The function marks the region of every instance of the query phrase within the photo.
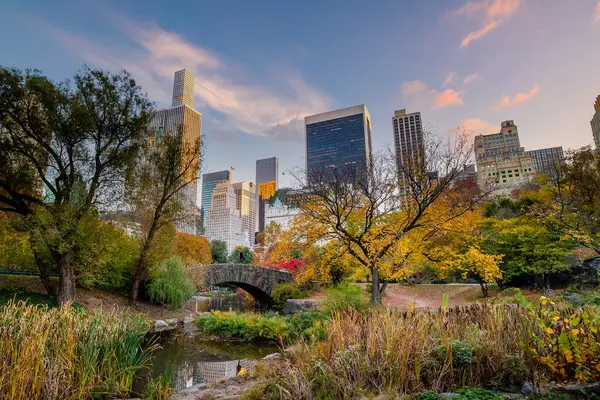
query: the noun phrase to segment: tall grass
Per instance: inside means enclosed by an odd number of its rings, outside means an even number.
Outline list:
[[[308,345],[299,343],[285,361],[287,365],[278,367],[279,373],[275,373],[263,386],[264,398],[307,399],[341,399],[382,394],[410,394],[430,389],[437,392],[454,391],[464,386],[475,387],[491,385],[506,386],[518,384],[529,377],[531,370],[522,348],[531,328],[531,320],[524,309],[519,307],[482,305],[476,304],[468,307],[454,308],[447,311],[396,311],[376,309],[363,313],[350,309],[341,313],[334,313],[327,327],[327,340]]]
[[[53,399],[78,399],[101,398],[130,392],[135,372],[149,362],[152,346],[144,348],[141,343],[148,326],[147,322],[137,317],[127,317],[99,312],[90,312],[67,306],[60,308],[28,305],[24,302],[10,303],[0,308],[0,398],[7,400]]]

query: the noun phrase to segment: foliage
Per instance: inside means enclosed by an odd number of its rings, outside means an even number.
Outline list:
[[[289,299],[297,299],[302,297],[302,293],[300,289],[295,284],[291,283],[281,283],[274,288],[271,293],[274,303],[273,308],[280,310],[284,308],[285,302]]]
[[[214,311],[210,316],[198,318],[196,322],[200,331],[205,334],[229,338],[237,338],[247,340],[265,340],[277,342],[282,345],[293,341],[299,338],[304,338],[308,340],[323,340],[325,332],[321,324],[325,317],[322,313],[315,311],[302,312],[286,317],[275,314],[250,314]]]
[[[43,245],[51,254],[54,266],[60,273],[58,296],[60,304],[66,304],[75,298],[75,278],[73,263],[80,248],[77,237],[80,225],[99,205],[113,203],[121,199],[123,192],[119,190],[127,168],[136,158],[151,116],[151,103],[127,72],[112,74],[86,67],[74,77],[74,82],[54,83],[37,71],[22,71],[15,69],[0,68],[0,164],[0,210],[19,215],[32,240]],[[47,278],[47,264],[40,259],[38,265],[42,281],[49,292],[55,289]],[[45,187],[46,198],[42,198],[41,184]]]
[[[210,242],[211,257],[214,263],[227,263],[227,246],[225,242],[221,240],[214,240]]]
[[[132,214],[136,220],[141,220],[141,227],[138,237],[140,245],[140,255],[133,274],[131,294],[132,301],[136,301],[141,281],[145,278],[148,272],[153,265],[150,255],[156,237],[167,226],[176,224],[195,225],[193,214],[194,206],[184,194],[186,190],[198,180],[198,170],[201,163],[203,148],[200,138],[184,136],[183,126],[178,126],[176,131],[165,131],[157,130],[154,135],[145,140],[144,161],[134,164],[127,174],[127,200],[134,211]]]
[[[201,264],[212,264],[211,252],[209,244],[205,237],[182,232],[177,232],[176,234],[174,246],[174,256],[179,257],[186,266],[191,267]]]
[[[19,220],[12,215],[6,213],[0,212],[0,267],[17,269],[22,270],[36,270],[37,267],[35,258],[32,251],[28,233],[19,228]]]
[[[131,390],[135,372],[150,362],[150,352],[155,348],[143,344],[143,336],[149,327],[147,322],[136,317],[78,310],[68,305],[61,308],[48,308],[40,306],[31,306],[19,301],[0,308],[0,325],[2,332],[0,340],[0,398],[10,400],[46,399],[50,400],[69,399],[88,399],[126,394]]]
[[[253,254],[251,249],[247,247],[243,246],[236,246],[232,251],[229,256],[228,261],[232,263],[251,264],[253,259]]]
[[[365,309],[366,305],[364,294],[360,287],[354,284],[348,282],[344,282],[336,286],[326,289],[327,298],[323,304],[324,309],[331,313],[350,309],[361,310]]]
[[[600,307],[600,291],[593,290],[581,291],[575,290],[571,290],[568,288],[567,290],[563,291],[562,296],[573,307],[581,307],[585,306]]]
[[[310,176],[298,178],[302,182],[306,181],[309,194],[300,204],[301,214],[296,220],[295,231],[310,243],[325,240],[336,240],[355,261],[368,271],[373,282],[371,298],[373,303],[380,303],[386,284],[385,280],[406,278],[412,274],[410,258],[420,255],[438,235],[451,230],[460,230],[463,225],[462,219],[469,217],[469,212],[482,196],[461,189],[457,178],[472,154],[471,146],[464,137],[457,138],[456,143],[447,146],[429,136],[424,144],[427,156],[425,160],[406,160],[406,164],[396,165],[395,158],[382,155],[374,156],[368,171],[361,171],[350,168],[338,168],[311,171]],[[433,180],[428,171],[438,171],[442,178]],[[398,173],[403,176],[399,190]]]
[[[423,398],[432,398],[432,392],[458,392],[465,399],[495,398],[496,394],[482,389],[460,389],[466,387],[477,388],[493,384],[500,388],[519,386],[535,377],[536,384],[543,385],[553,381],[569,381],[577,378],[576,369],[588,380],[597,379],[598,367],[597,327],[599,323],[597,314],[583,310],[560,309],[542,299],[540,304],[526,303],[522,297],[518,306],[475,304],[466,307],[422,312],[374,309],[362,313],[352,310],[334,314],[326,325],[327,339],[309,346],[295,347],[293,352],[287,353],[282,365],[262,381],[263,398],[305,398],[345,399],[363,396],[372,397],[382,394],[392,397],[430,390]],[[564,333],[568,336],[569,349],[563,349],[559,355],[555,353],[554,346],[565,346]],[[560,368],[565,368],[565,376]],[[582,371],[589,371],[589,376]]]
[[[152,279],[148,287],[149,296],[152,301],[159,304],[169,304],[172,309],[179,309],[184,305],[186,300],[196,292],[196,287],[192,282],[183,263],[178,258],[172,258],[166,260],[160,264],[152,274]]]
[[[166,223],[156,232],[147,252],[147,262],[150,267],[157,266],[165,260],[174,256],[174,248],[176,237],[176,227],[171,223]],[[143,239],[138,236],[138,245],[140,249],[143,244]],[[143,278],[149,278],[144,273]],[[142,242],[139,242],[141,238]]]
[[[167,365],[161,374],[155,379],[151,379],[148,383],[146,391],[144,394],[144,400],[168,400],[172,399],[172,395],[176,393],[172,385],[171,379],[172,373],[172,367],[169,365]]]

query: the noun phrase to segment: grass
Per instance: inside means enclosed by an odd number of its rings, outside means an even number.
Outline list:
[[[494,390],[520,387],[526,379],[539,383],[551,381],[567,381],[577,376],[578,372],[587,371],[591,380],[595,379],[600,352],[599,319],[592,309],[581,311],[551,306],[494,305],[486,303],[440,310],[422,312],[376,309],[361,312],[351,309],[333,314],[326,326],[327,339],[310,344],[299,342],[286,355],[283,364],[267,372],[259,388],[262,398],[293,399],[321,399],[370,398],[381,395],[398,396],[417,394],[429,390],[437,393],[457,391],[464,387],[485,388]],[[585,355],[585,359],[569,359],[560,348],[552,349],[557,340],[562,343],[567,338],[570,346]],[[578,332],[559,331],[559,326],[568,327],[573,316],[582,320]],[[485,398],[472,396],[484,395],[483,388],[464,392],[463,399]],[[485,392],[486,398],[495,398],[493,393]],[[589,317],[578,317],[584,313]]]
[[[136,371],[148,363],[153,346],[142,348],[142,336],[147,331],[148,323],[137,317],[126,317],[97,312],[89,312],[70,306],[59,308],[30,305],[24,302],[10,302],[0,309],[0,398],[8,400],[47,399],[80,399],[107,398],[125,394],[130,391]]]

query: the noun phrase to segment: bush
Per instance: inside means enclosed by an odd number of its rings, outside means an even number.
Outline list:
[[[283,283],[278,285],[272,290],[271,295],[274,301],[273,308],[280,310],[284,308],[285,302],[289,299],[297,299],[303,297],[300,290],[295,284],[291,283]]]
[[[151,301],[158,304],[166,304],[170,305],[172,309],[179,309],[184,305],[186,300],[196,292],[196,288],[189,277],[186,269],[181,261],[175,257],[162,262],[154,272],[150,283],[148,286],[148,291]]]
[[[342,311],[348,309],[354,309],[360,311],[366,308],[367,304],[363,292],[360,287],[348,282],[344,282],[336,286],[328,289],[326,291],[327,298],[324,303],[324,309],[331,313]]]

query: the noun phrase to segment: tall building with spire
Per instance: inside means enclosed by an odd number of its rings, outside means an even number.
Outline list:
[[[200,146],[202,115],[193,108],[194,86],[194,75],[186,69],[175,72],[172,102],[172,108],[159,110],[155,114],[150,124],[150,129],[158,141],[161,135],[173,135],[180,134],[183,142],[182,160],[181,165],[188,165],[190,160],[186,159],[189,154],[188,148]],[[184,179],[190,182],[183,190],[182,197],[186,215],[176,226],[177,231],[197,234],[197,221],[200,215],[200,211],[197,204],[197,183],[200,166],[198,160],[187,170]]]
[[[600,150],[600,94],[596,99],[594,106],[595,113],[591,121],[592,132],[596,149]]]

